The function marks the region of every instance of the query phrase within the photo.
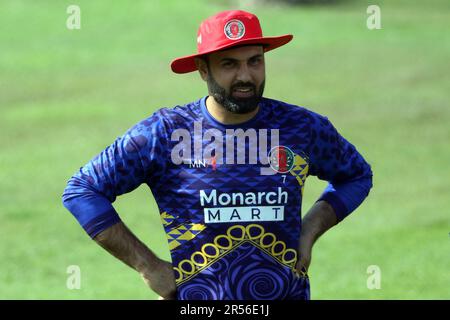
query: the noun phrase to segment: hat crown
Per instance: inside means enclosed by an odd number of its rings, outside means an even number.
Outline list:
[[[240,10],[230,10],[221,12],[204,20],[200,25],[197,36],[197,50],[199,54],[210,51],[212,49],[228,45],[238,40],[242,40],[254,38],[259,38],[263,36],[259,20],[254,14]]]
[[[197,67],[195,59],[200,56],[223,50],[227,50],[240,45],[264,45],[264,52],[272,50],[286,44],[294,37],[290,34],[272,37],[264,37],[262,31],[259,20],[254,14],[240,10],[233,10],[231,11],[223,11],[202,21],[197,34],[197,53],[174,59],[171,63],[172,70],[176,73],[185,73],[197,70]]]

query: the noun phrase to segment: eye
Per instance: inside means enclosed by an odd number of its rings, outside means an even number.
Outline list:
[[[231,61],[227,60],[227,61],[222,62],[221,66],[224,68],[229,69],[233,68],[235,64],[233,61]]]
[[[256,66],[262,63],[263,59],[262,61],[262,57],[255,57],[253,58],[252,58],[249,60],[249,64],[252,66]]]

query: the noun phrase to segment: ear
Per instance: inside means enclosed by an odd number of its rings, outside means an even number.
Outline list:
[[[201,58],[195,58],[195,64],[200,74],[201,78],[205,81],[207,81],[208,77],[208,68],[205,60]]]

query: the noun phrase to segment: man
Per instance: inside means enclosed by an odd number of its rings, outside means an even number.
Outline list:
[[[165,299],[310,299],[308,273],[313,245],[319,236],[343,219],[361,204],[368,194],[372,184],[371,168],[353,146],[339,134],[327,118],[301,107],[263,97],[265,78],[264,53],[287,43],[293,36],[263,37],[257,16],[243,11],[224,11],[203,21],[198,32],[198,54],[174,59],[171,65],[173,71],[179,74],[198,70],[208,89],[208,97],[171,109],[162,109],[137,124],[77,172],[69,181],[63,196],[63,202],[91,237],[106,250],[140,273],[151,289]],[[117,196],[132,191],[144,182],[150,187],[159,207],[163,225],[168,238],[172,263],[161,260],[124,225],[111,204]],[[328,187],[302,220],[301,213],[303,187],[308,174],[330,182]]]

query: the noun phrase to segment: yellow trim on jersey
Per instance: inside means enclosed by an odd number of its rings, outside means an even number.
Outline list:
[[[203,224],[187,223],[174,227],[167,232],[166,233],[168,240],[169,245],[169,249],[172,250],[185,243],[193,239],[200,233],[206,229],[206,226]],[[172,224],[175,219],[174,215],[171,215],[166,212],[162,212],[160,216],[164,227],[166,228]]]
[[[300,186],[301,190],[301,194],[303,195],[304,186],[307,176],[308,176],[309,168],[308,162],[301,156],[297,154],[295,154],[294,161],[294,165],[290,172],[297,180]]]
[[[184,283],[226,255],[232,252],[243,243],[248,242],[257,247],[272,257],[281,264],[289,267],[295,272],[295,265],[297,261],[297,251],[290,248],[286,248],[286,244],[283,241],[277,240],[275,234],[268,232],[267,234],[263,226],[256,224],[250,224],[245,227],[241,225],[234,225],[227,229],[226,235],[222,234],[215,237],[212,243],[207,243],[202,246],[201,251],[194,252],[191,256],[190,260],[186,259],[180,262],[174,269],[178,275],[176,278],[177,285]],[[197,258],[199,256],[203,259],[200,264]],[[287,254],[291,254],[293,258],[287,259]],[[225,238],[227,243],[221,243]],[[270,242],[265,241],[270,238]],[[185,267],[189,264],[189,268]]]

